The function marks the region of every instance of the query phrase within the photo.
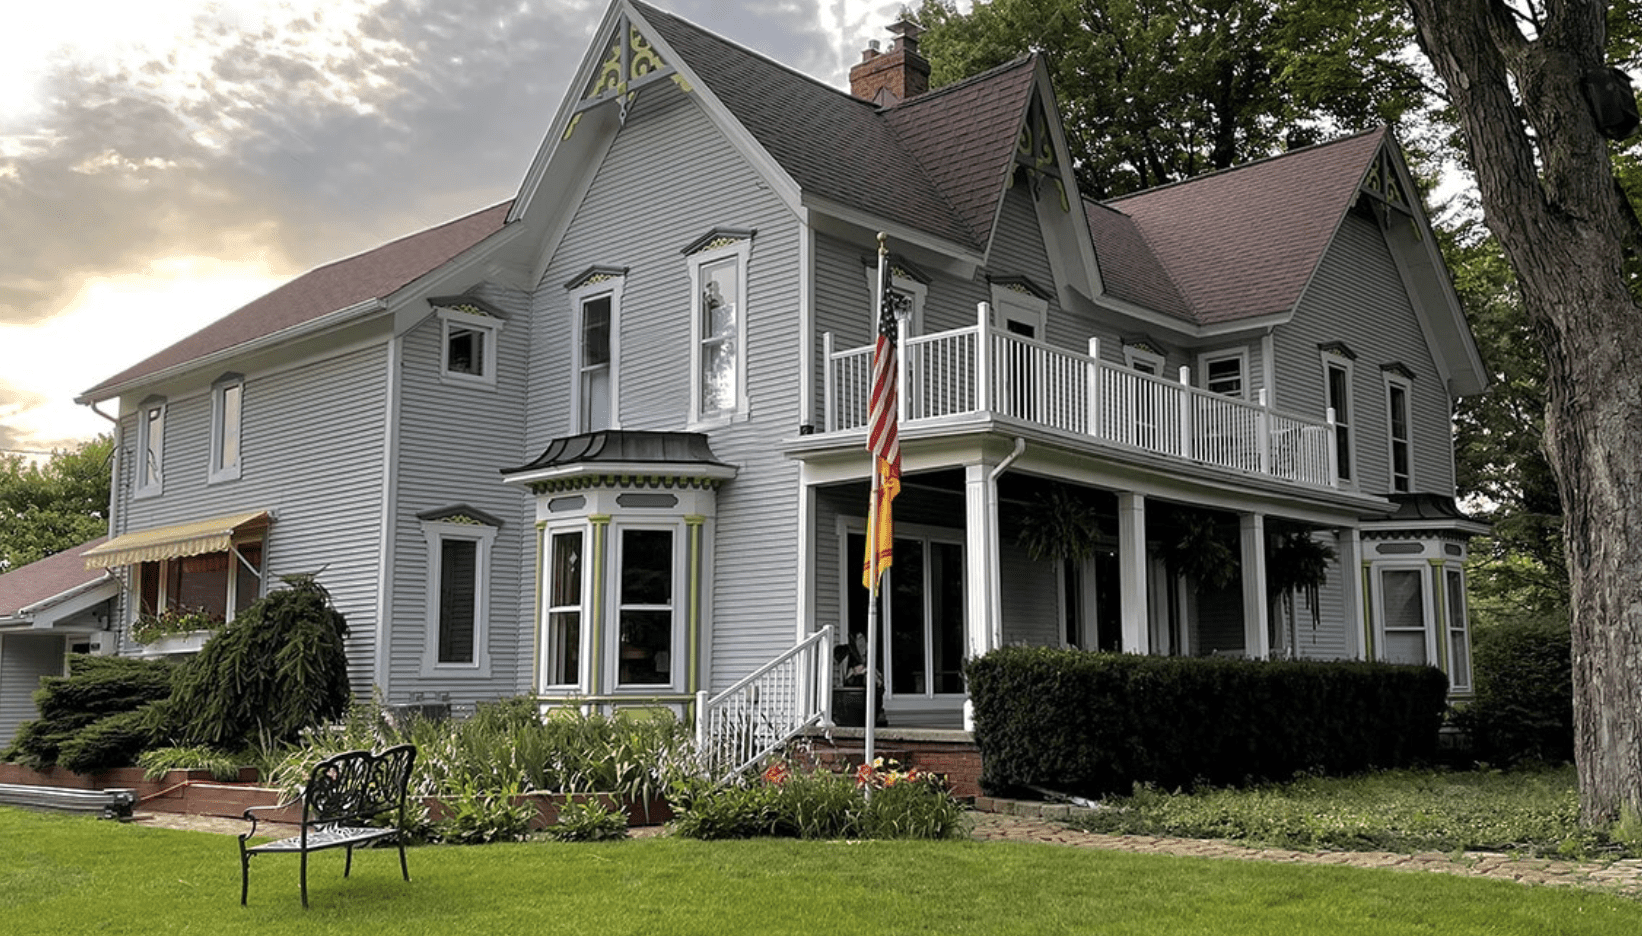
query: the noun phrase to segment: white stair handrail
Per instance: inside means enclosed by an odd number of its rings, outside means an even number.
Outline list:
[[[826,625],[711,699],[705,690],[696,694],[697,748],[711,775],[735,776],[776,751],[804,729],[825,719],[830,710],[830,665],[832,625]]]

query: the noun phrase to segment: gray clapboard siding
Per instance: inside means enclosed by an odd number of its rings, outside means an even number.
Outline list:
[[[497,338],[497,386],[493,389],[451,384],[440,381],[441,321],[431,315],[406,333],[401,341],[399,439],[394,463],[397,474],[393,524],[393,595],[390,601],[390,644],[386,698],[393,703],[411,702],[415,696],[447,695],[460,713],[476,702],[500,699],[528,690],[531,643],[528,601],[533,585],[534,526],[532,502],[522,489],[504,484],[499,470],[524,461],[522,407],[531,335],[526,294],[491,288],[477,293],[508,316]],[[423,658],[428,645],[428,590],[432,576],[429,548],[417,514],[458,504],[468,505],[504,520],[492,547],[486,591],[489,617],[486,627],[489,670],[483,676],[424,674]]]
[[[64,675],[64,638],[59,635],[35,635],[12,633],[0,635],[0,743],[10,743],[18,727],[23,723],[38,718],[38,710],[32,698],[43,677]]]
[[[275,515],[266,550],[267,587],[277,589],[279,573],[316,573],[349,624],[350,681],[359,692],[370,690],[374,643],[379,516],[386,392],[386,343],[272,373],[246,377],[241,433],[242,475],[237,481],[206,483],[211,405],[209,390],[168,399],[164,438],[164,494],[123,500],[120,517],[122,533],[242,511],[271,510]],[[122,469],[129,468],[134,447],[134,422],[123,422]],[[123,652],[137,650],[122,640]],[[128,476],[121,494],[130,495]],[[127,619],[134,606],[126,600]]]
[[[798,555],[796,467],[772,443],[796,432],[800,420],[795,370],[800,367],[798,337],[798,223],[708,119],[694,98],[665,83],[645,90],[616,139],[545,271],[534,300],[526,445],[532,453],[571,431],[571,312],[564,283],[593,265],[627,268],[619,317],[619,423],[627,429],[684,430],[689,420],[690,277],[682,249],[715,227],[757,230],[751,246],[746,300],[749,415],[746,420],[706,429],[716,456],[738,467],[738,476],[719,490],[708,608],[711,642],[710,687],[722,689],[791,644],[795,638]]]
[[[1374,223],[1354,214],[1347,217],[1291,321],[1274,331],[1279,371],[1279,408],[1311,415],[1324,415],[1326,404],[1319,343],[1343,341],[1356,355],[1353,372],[1354,435],[1358,487],[1373,494],[1390,491],[1388,420],[1382,363],[1401,362],[1415,374],[1411,407],[1414,490],[1451,494],[1453,488],[1451,403],[1383,237]]]

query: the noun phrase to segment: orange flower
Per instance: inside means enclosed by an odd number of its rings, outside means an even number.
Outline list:
[[[789,771],[785,765],[781,763],[775,763],[766,768],[763,774],[763,780],[767,783],[777,785],[782,785],[789,779]]]

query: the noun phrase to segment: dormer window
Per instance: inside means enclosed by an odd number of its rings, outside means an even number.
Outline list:
[[[439,319],[441,339],[440,356],[440,379],[449,383],[494,388],[496,382],[497,338],[504,321],[496,312],[474,298],[459,297],[431,300]]]

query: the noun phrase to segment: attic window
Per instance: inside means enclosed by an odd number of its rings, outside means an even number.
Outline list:
[[[437,299],[432,302],[436,307],[440,326],[440,379],[450,383],[494,388],[496,380],[497,337],[504,321],[487,307],[468,299]]]

